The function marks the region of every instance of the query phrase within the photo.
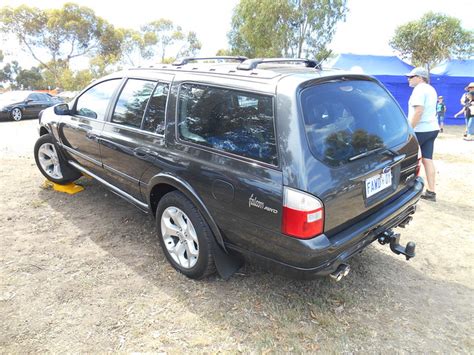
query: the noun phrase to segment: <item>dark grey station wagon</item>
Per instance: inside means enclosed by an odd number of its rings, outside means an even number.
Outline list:
[[[374,78],[331,70],[323,70],[315,61],[299,59],[246,59],[239,56],[213,59],[186,58],[171,65],[132,69],[104,77],[83,90],[72,102],[45,109],[40,120],[40,136],[34,149],[37,166],[47,179],[59,184],[72,182],[84,174],[92,177],[140,209],[156,217],[158,239],[169,262],[179,271],[191,278],[202,278],[217,271],[225,279],[239,268],[243,259],[259,260],[275,270],[285,271],[296,277],[330,275],[338,280],[349,273],[348,259],[376,240],[390,244],[392,251],[410,258],[416,254],[414,242],[402,247],[392,228],[406,225],[411,219],[423,187],[423,181],[418,175],[420,160],[416,138],[399,106],[386,89]]]

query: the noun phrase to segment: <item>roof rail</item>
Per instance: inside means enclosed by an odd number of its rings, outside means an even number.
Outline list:
[[[227,61],[236,61],[243,62],[247,60],[249,58],[242,56],[213,56],[209,57],[185,57],[177,59],[176,61],[171,64],[174,66],[178,66],[187,64],[194,61],[205,60]]]
[[[242,70],[252,70],[256,68],[259,64],[268,63],[304,63],[306,67],[312,68],[321,69],[321,64],[313,60],[306,59],[300,58],[259,58],[257,59],[250,59],[246,60],[239,65],[238,65],[237,69]]]

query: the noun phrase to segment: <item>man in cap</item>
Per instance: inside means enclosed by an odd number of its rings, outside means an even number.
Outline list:
[[[468,125],[469,121],[467,109],[470,104],[470,102],[468,94],[473,91],[474,91],[474,82],[471,82],[464,88],[465,92],[461,97],[460,102],[463,107],[459,112],[454,115],[455,118],[464,113],[465,118],[466,130],[464,134],[464,137],[466,137],[468,133]]]
[[[463,107],[466,103],[467,99],[467,94],[472,91],[474,91],[474,82],[471,82],[464,88],[465,92],[461,97],[460,102]]]
[[[434,142],[439,132],[439,126],[437,118],[436,109],[437,100],[438,96],[435,90],[429,83],[429,74],[427,70],[421,67],[416,67],[407,75],[409,86],[414,88],[408,103],[408,119],[411,126],[413,127],[419,143],[422,155],[422,162],[425,171],[427,182],[427,188],[425,192],[421,197],[426,200],[436,202],[435,183],[435,178],[436,172],[433,159]]]

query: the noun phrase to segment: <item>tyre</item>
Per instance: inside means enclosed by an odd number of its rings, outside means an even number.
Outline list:
[[[157,208],[156,217],[156,224],[159,241],[168,260],[174,268],[188,277],[194,279],[202,279],[216,272],[213,255],[213,251],[214,237],[206,221],[196,207],[180,192],[174,191],[165,195],[160,201]]]
[[[35,160],[38,167],[42,174],[49,180],[58,184],[66,184],[76,180],[82,175],[79,172],[67,164],[60,156],[54,143],[53,137],[49,134],[45,134],[38,139],[35,145],[34,150]]]
[[[11,118],[15,121],[20,121],[22,118],[23,117],[21,109],[17,107],[13,108],[10,114]]]

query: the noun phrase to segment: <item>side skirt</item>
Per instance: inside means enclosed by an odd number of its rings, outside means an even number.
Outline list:
[[[147,214],[151,213],[150,212],[149,206],[117,187],[111,184],[105,180],[86,169],[80,165],[73,161],[68,161],[68,165],[69,164],[78,170],[91,177],[98,181],[105,186],[114,193]]]

